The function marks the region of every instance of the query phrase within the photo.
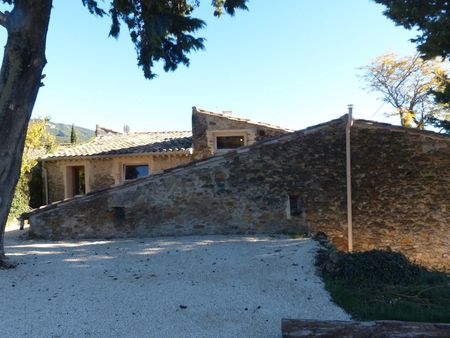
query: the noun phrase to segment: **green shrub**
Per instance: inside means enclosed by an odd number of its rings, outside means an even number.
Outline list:
[[[377,250],[371,250],[373,251],[349,253],[339,253],[340,257],[335,264],[335,268],[329,277],[336,279],[347,284],[360,285],[370,285],[384,283],[384,284],[399,285],[417,282],[425,277],[431,282],[442,283],[442,275],[433,273],[424,267],[411,263],[402,253]]]
[[[450,276],[443,272],[431,271],[424,267],[410,262],[402,253],[376,250],[365,252],[344,253],[338,251],[332,246],[326,243],[317,255],[316,265],[334,302],[338,304],[357,319],[370,320],[394,320],[440,322],[450,322]]]
[[[23,213],[30,210],[29,203],[29,182],[28,175],[24,175],[19,178],[19,180],[17,184],[8,217],[8,221],[12,221],[17,218]]]
[[[28,185],[29,189],[29,204],[31,208],[37,208],[45,204],[43,193],[43,189],[44,189],[43,185],[42,172],[42,164],[43,163],[39,162],[31,169],[29,183]]]

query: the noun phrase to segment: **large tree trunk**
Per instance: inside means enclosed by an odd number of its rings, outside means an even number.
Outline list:
[[[28,124],[41,82],[42,72],[46,63],[45,54],[46,37],[52,4],[52,0],[15,0],[13,10],[9,13],[2,14],[1,23],[7,30],[8,37],[0,73],[0,268],[5,260],[4,243],[4,233],[7,219],[14,192],[19,176],[24,143]]]
[[[293,319],[282,319],[282,338],[328,337],[407,337],[411,338],[428,337],[449,337],[450,333],[450,324],[434,323],[419,323],[399,321],[370,321],[366,322],[354,321],[310,320]]]

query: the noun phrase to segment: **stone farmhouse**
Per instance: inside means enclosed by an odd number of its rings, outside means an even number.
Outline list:
[[[194,108],[192,118],[192,140],[181,146],[167,146],[151,149],[163,149],[150,154],[153,160],[147,162],[149,176],[127,180],[127,163],[122,159],[98,159],[83,157],[86,174],[105,160],[103,172],[112,167],[115,172],[107,179],[96,179],[102,182],[101,188],[112,187],[94,192],[95,183],[90,186],[92,191],[83,196],[53,203],[24,215],[29,220],[32,232],[39,237],[55,239],[76,238],[99,238],[179,235],[276,233],[307,232],[311,234],[324,231],[339,249],[347,250],[352,239],[354,250],[384,249],[403,252],[413,260],[430,267],[450,270],[450,136],[363,120],[354,120],[347,115],[332,121],[293,132],[281,128],[240,119],[229,115],[208,112]],[[66,176],[73,159],[52,157],[60,182],[70,183]],[[171,154],[171,150],[182,152],[181,159],[166,160],[167,167],[153,164],[160,158]],[[45,160],[50,191],[55,188],[50,182],[50,157]],[[157,142],[173,144],[174,138]],[[90,182],[96,182],[95,175],[89,178]],[[348,210],[353,210],[350,223]],[[142,160],[133,163],[143,165]]]
[[[64,146],[57,151],[41,158],[44,176],[43,181],[45,200],[49,203],[108,188],[156,172],[191,161],[192,133],[180,131],[172,132],[149,132],[124,134],[113,132],[102,133],[104,128],[97,127],[95,139],[87,143],[74,146]]]
[[[234,148],[253,144],[268,137],[280,135],[291,131],[276,126],[235,117],[230,114],[210,112],[193,107],[193,131],[179,131],[120,133],[96,125],[96,137],[90,142],[73,146],[65,146],[54,152],[41,157],[43,172],[44,200],[47,204],[115,186],[143,177],[160,172],[166,169],[190,162],[194,159],[200,159],[223,153]]]

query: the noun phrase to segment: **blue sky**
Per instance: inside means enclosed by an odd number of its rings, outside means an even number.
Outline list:
[[[53,122],[71,123],[93,129],[96,123],[120,131],[125,123],[134,131],[157,130],[190,130],[191,106],[196,106],[215,111],[232,110],[234,115],[298,129],[329,120],[345,114],[347,103],[354,103],[356,117],[397,123],[396,119],[386,119],[382,114],[391,109],[386,105],[375,114],[381,104],[376,94],[366,92],[362,81],[357,78],[358,69],[380,54],[393,51],[403,55],[415,53],[415,46],[409,41],[413,33],[395,25],[381,14],[383,7],[368,0],[282,0],[278,1],[250,0],[248,12],[238,12],[235,17],[213,18],[209,0],[202,0],[202,6],[195,14],[207,22],[207,27],[198,33],[207,39],[205,50],[191,54],[191,64],[188,68],[181,66],[174,73],[164,73],[160,68],[156,70],[159,76],[151,81],[144,79],[142,72],[136,65],[136,54],[125,29],[118,40],[108,38],[109,18],[97,18],[89,14],[79,0],[55,0],[48,35],[45,87],[41,88],[32,116],[51,116]],[[3,31],[0,41],[7,42]]]

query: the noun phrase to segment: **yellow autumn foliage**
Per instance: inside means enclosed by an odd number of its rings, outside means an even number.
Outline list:
[[[50,134],[47,129],[49,120],[48,118],[30,120],[28,128],[25,142],[21,168],[19,180],[17,184],[12,203],[8,219],[12,220],[29,209],[30,195],[29,183],[32,170],[38,162],[38,158],[48,152],[52,151],[56,144],[54,136]]]
[[[403,57],[391,53],[382,55],[376,58],[366,66],[361,68],[364,70],[363,79],[367,82],[369,91],[377,92],[381,94],[381,99],[395,108],[395,113],[387,115],[397,115],[400,119],[401,125],[405,127],[414,127],[422,130],[429,123],[432,117],[443,118],[447,118],[449,114],[449,109],[448,105],[439,104],[435,102],[433,92],[443,92],[445,85],[445,80],[448,75],[449,63],[438,58],[429,60],[424,60],[418,55]]]
[[[44,154],[51,151],[56,145],[55,137],[49,133],[47,129],[49,120],[48,118],[44,118],[40,119],[35,119],[30,121],[27,132],[22,160],[21,175],[28,174],[35,165],[36,165],[37,161],[37,154],[41,153]]]

